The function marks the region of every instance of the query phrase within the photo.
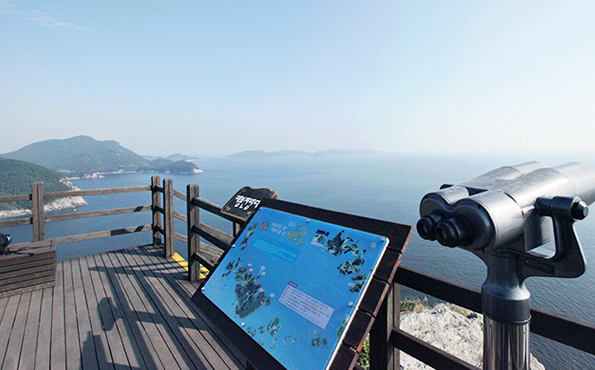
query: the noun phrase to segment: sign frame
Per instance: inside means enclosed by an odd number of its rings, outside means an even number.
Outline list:
[[[389,241],[384,253],[379,261],[363,295],[351,318],[341,342],[336,344],[338,348],[327,369],[352,369],[357,361],[358,355],[389,290],[403,253],[411,237],[413,228],[411,226],[312,207],[275,199],[263,199],[260,206],[301,216],[386,237]],[[192,300],[228,338],[248,360],[250,368],[258,370],[282,370],[286,368],[280,363],[208,298],[202,292],[202,288],[208,281],[208,276],[201,286],[193,295]],[[255,212],[243,226],[247,227],[254,216]],[[234,237],[232,246],[242,234],[241,232]],[[211,272],[210,277],[215,273],[216,269]],[[220,259],[225,258],[227,251]]]

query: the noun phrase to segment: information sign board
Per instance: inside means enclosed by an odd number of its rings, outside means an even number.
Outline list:
[[[254,189],[247,186],[239,190],[221,209],[222,213],[236,218],[242,221],[246,221],[258,208],[262,200],[267,198],[276,199],[278,194],[275,191],[265,188]]]
[[[233,246],[210,275],[200,292],[206,298],[285,368],[301,370],[328,369],[342,341],[346,329],[349,325],[388,243],[388,237],[266,207],[260,207],[234,242]]]

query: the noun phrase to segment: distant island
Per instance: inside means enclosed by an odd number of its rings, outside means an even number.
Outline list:
[[[377,155],[381,153],[380,151],[361,149],[356,150],[344,149],[333,149],[335,148],[327,150],[314,152],[313,153],[302,151],[298,151],[288,150],[268,152],[259,150],[246,151],[232,155],[229,157],[242,158],[256,158],[279,157],[315,157],[350,156],[373,155]]]
[[[19,160],[39,165],[58,172],[68,178],[83,178],[96,177],[103,174],[138,172],[154,172],[184,174],[191,174],[203,172],[193,163],[197,158],[176,154],[170,157],[174,159],[156,157],[152,160],[139,155],[122,146],[117,142],[112,140],[106,141],[99,141],[87,136],[78,136],[67,139],[61,140],[56,139],[43,141],[31,144],[16,151],[0,155],[5,158]]]
[[[196,162],[201,160],[201,158],[186,155],[178,153],[176,153],[165,157],[144,155],[143,157],[151,161],[158,159],[164,159],[169,160],[174,162],[181,161],[192,162]]]

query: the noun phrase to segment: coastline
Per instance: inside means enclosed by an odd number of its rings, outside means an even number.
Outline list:
[[[163,172],[149,171],[126,171],[120,170],[122,171],[110,172],[97,172],[76,177],[65,177],[66,180],[94,179],[104,178],[107,175],[132,174],[145,173],[158,173],[169,174],[173,172],[167,171]],[[203,173],[204,171],[199,168],[195,168],[192,172],[174,172],[175,174],[188,175]]]
[[[44,212],[48,212],[61,210],[68,209],[75,209],[78,207],[86,206],[88,204],[82,196],[76,196],[72,197],[55,199],[44,205]],[[21,217],[22,216],[29,215],[32,213],[31,209],[14,209],[10,210],[0,211],[0,219],[5,218]],[[66,178],[64,178],[59,181],[71,188],[72,191],[81,190],[77,187]]]
[[[64,198],[54,200],[44,206],[44,211],[48,212],[67,209],[75,209],[79,207],[86,206],[87,202],[80,196]],[[30,209],[16,209],[14,210],[0,211],[0,218],[7,218],[18,217],[28,215],[32,213]]]
[[[48,212],[69,209],[75,209],[79,207],[86,206],[87,204],[83,197],[79,196],[65,198],[55,199],[44,206],[44,211]],[[92,179],[101,179],[108,175],[130,174],[147,173],[158,173],[154,171],[122,171],[101,173],[99,172],[88,174],[77,177],[63,177],[62,182],[67,185],[73,190],[81,190],[69,181],[71,180]],[[15,209],[11,210],[0,211],[0,219],[21,217],[32,213],[31,209]],[[203,170],[197,168],[190,172],[180,172],[176,174],[187,174],[187,175],[203,173]],[[167,171],[159,173],[169,174],[172,172]]]

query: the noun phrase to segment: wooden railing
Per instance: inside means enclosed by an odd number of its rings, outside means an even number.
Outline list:
[[[98,195],[129,193],[148,191],[152,190],[151,185],[143,186],[127,187],[104,189],[82,190],[58,192],[51,192],[45,193],[43,189],[43,183],[33,183],[31,194],[26,195],[10,196],[0,197],[0,203],[31,201],[31,217],[18,218],[0,222],[0,228],[28,225],[33,225],[32,240],[33,242],[45,240],[45,227],[46,223],[113,215],[143,212],[154,209],[152,205],[140,205],[131,207],[88,212],[81,212],[68,214],[49,216],[45,216],[44,204],[44,200],[51,199],[66,198],[80,196],[84,197]],[[138,226],[74,235],[53,238],[57,244],[68,243],[112,236],[141,232],[153,229],[153,224],[147,224]]]
[[[595,324],[589,323],[536,307],[531,307],[531,323],[530,328],[531,332],[590,354],[595,355]],[[402,285],[423,293],[468,309],[477,312],[482,312],[482,302],[481,293],[479,289],[469,287],[429,274],[413,269],[399,266],[393,283]],[[391,331],[389,339],[390,344],[404,351],[437,369],[447,368],[452,369],[476,369],[474,367],[440,351],[424,342],[402,331],[396,325]]]
[[[174,189],[172,179],[164,179],[161,186],[159,176],[152,176],[151,185],[121,188],[44,193],[43,184],[33,183],[31,195],[0,197],[0,203],[27,201],[32,201],[32,213],[30,217],[0,222],[0,228],[33,224],[33,241],[45,239],[45,223],[110,215],[152,211],[152,223],[146,225],[56,238],[57,244],[150,230],[153,230],[153,245],[163,245],[165,257],[170,257],[174,252],[174,240],[180,240],[188,245],[188,276],[191,281],[199,280],[201,269],[212,270],[224,251],[230,248],[232,240],[242,226],[221,212],[221,207],[199,196],[199,186],[188,185],[184,194]],[[403,266],[400,266],[392,283],[393,286],[378,314],[370,334],[370,370],[399,369],[399,350],[403,351],[437,369],[476,369],[475,367],[399,329],[400,287],[403,286],[477,312],[482,312],[480,289],[469,287]],[[534,333],[585,352],[595,355],[595,325],[532,306],[532,320],[530,329]],[[42,200],[64,197],[127,193],[152,191],[152,204],[124,208],[45,217]],[[200,222],[200,209],[232,222],[233,236]],[[186,223],[187,236],[174,231],[174,218]],[[180,199],[186,203],[186,215],[174,211],[174,198]]]
[[[393,281],[393,286],[377,316],[370,334],[370,370],[386,369],[395,370],[399,369],[399,354],[400,350],[437,369],[477,369],[476,367],[399,329],[400,303],[400,287],[404,286],[434,297],[477,312],[482,312],[481,290],[469,287],[400,265]],[[210,271],[214,268],[214,264],[220,255],[230,247],[233,236],[200,223],[200,208],[218,216],[232,220],[221,212],[221,207],[199,197],[199,189],[197,185],[188,185],[186,198],[187,206],[189,273],[189,280],[198,280],[200,265]],[[532,306],[532,320],[530,330],[534,333],[591,354],[595,354],[595,325]],[[199,241],[201,236],[217,247],[209,246],[209,256],[205,256],[206,245]],[[238,233],[240,225],[234,224],[234,234]]]

